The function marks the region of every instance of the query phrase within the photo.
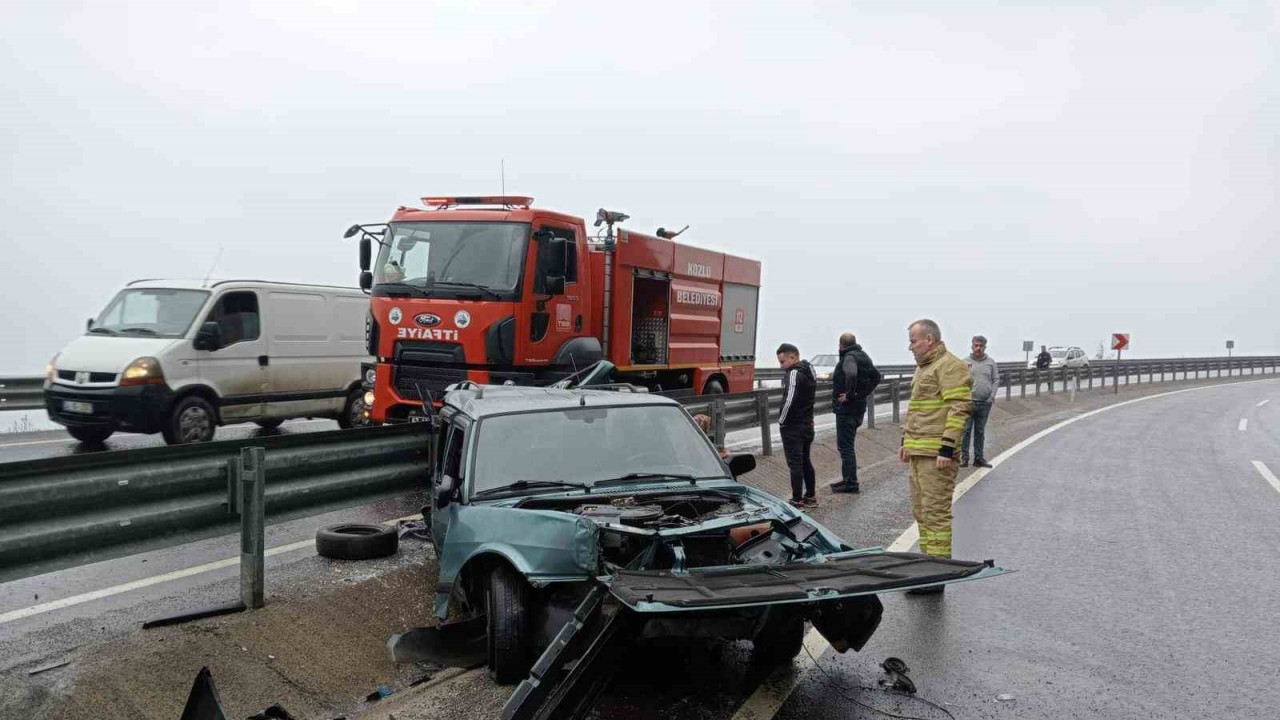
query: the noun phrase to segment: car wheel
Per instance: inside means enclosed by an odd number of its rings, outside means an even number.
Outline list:
[[[486,595],[486,602],[489,666],[490,676],[500,684],[513,684],[525,678],[528,674],[531,666],[530,627],[528,604],[529,587],[522,577],[506,564],[495,566],[489,577],[489,585]]]
[[[718,379],[712,379],[707,382],[703,390],[703,395],[725,394],[726,390],[724,384]]]
[[[185,397],[175,404],[163,433],[166,444],[183,444],[209,441],[213,439],[216,426],[216,415],[213,406],[201,397],[192,395]]]
[[[274,430],[278,428],[283,424],[284,420],[280,418],[275,418],[271,419],[254,421],[259,427],[265,430]]]
[[[358,388],[350,393],[338,418],[338,423],[341,428],[346,429],[369,426],[370,422],[364,415],[366,408],[363,389]]]
[[[768,610],[769,615],[753,640],[751,662],[764,667],[773,667],[787,663],[796,657],[802,649],[804,636],[804,618],[792,609],[775,607]]]
[[[398,534],[395,528],[383,525],[353,524],[348,523],[324,527],[316,533],[316,553],[327,558],[343,560],[366,560],[394,555],[398,548]]]
[[[67,430],[71,436],[82,443],[94,445],[100,444],[113,434],[114,430],[110,428],[76,427],[68,427]]]

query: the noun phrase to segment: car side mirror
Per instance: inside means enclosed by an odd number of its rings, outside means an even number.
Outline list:
[[[359,280],[359,286],[364,291],[369,291],[373,285],[373,275],[369,270],[365,270],[360,273]]]
[[[362,271],[368,271],[370,268],[372,251],[371,248],[371,242],[368,237],[364,237],[359,242],[359,266]]]
[[[86,322],[86,331],[91,330],[94,326],[95,322],[94,318],[88,318]]]
[[[217,322],[209,321],[202,324],[194,340],[194,347],[198,350],[216,351],[222,347],[221,328]]]
[[[756,459],[754,455],[748,454],[739,454],[731,457],[728,461],[728,466],[733,477],[736,478],[746,474],[752,471],[756,468]]]
[[[452,477],[445,475],[435,489],[435,506],[437,510],[441,510],[448,506],[452,499],[454,494],[454,480]]]

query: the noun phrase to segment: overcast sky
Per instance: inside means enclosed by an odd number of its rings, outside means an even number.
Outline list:
[[[881,363],[907,362],[906,323],[922,315],[936,318],[953,349],[964,352],[970,334],[985,333],[998,360],[1020,358],[1021,341],[1082,346],[1092,354],[1110,331],[1132,332],[1134,356],[1213,355],[1234,338],[1237,354],[1280,353],[1280,252],[1280,2],[1149,3],[660,3],[328,2],[108,3],[11,0],[0,6],[0,75],[4,86],[0,221],[0,374],[35,374],[128,279],[204,276],[220,251],[214,276],[355,284],[356,249],[341,233],[352,222],[377,222],[425,194],[498,192],[503,158],[507,192],[533,195],[538,205],[590,218],[599,206],[628,212],[637,231],[690,224],[688,241],[764,261],[759,357],[768,364],[779,341],[796,342],[806,356],[832,349],[839,332],[852,329]]]

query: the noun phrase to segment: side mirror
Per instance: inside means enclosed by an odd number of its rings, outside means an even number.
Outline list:
[[[364,237],[359,242],[359,266],[362,271],[368,271],[370,268],[372,251],[371,246],[371,242],[368,237]]]
[[[94,326],[95,322],[94,318],[88,318],[86,322],[86,331],[91,330]]]
[[[357,225],[353,225],[346,230],[344,234],[344,239],[348,239],[352,237],[362,230],[360,225],[356,224]]]
[[[360,288],[364,291],[369,291],[373,285],[373,276],[371,272],[367,270],[360,272],[359,281]]]
[[[561,295],[565,294],[566,281],[564,276],[547,276],[545,282],[546,295]]]
[[[198,350],[216,351],[222,347],[221,328],[217,322],[209,321],[202,324],[194,340],[194,347]]]
[[[441,510],[448,506],[454,494],[454,481],[452,477],[445,475],[436,487],[434,501],[436,510]]]
[[[750,454],[739,454],[731,457],[728,462],[728,466],[734,478],[737,478],[750,472],[756,468],[756,458]]]

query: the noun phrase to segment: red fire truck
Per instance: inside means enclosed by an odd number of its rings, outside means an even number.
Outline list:
[[[423,197],[426,209],[399,207],[390,223],[352,226],[346,236],[360,235],[361,286],[372,295],[365,333],[369,351],[376,358],[371,415],[379,423],[418,419],[424,399],[437,398],[448,385],[466,380],[484,384],[550,384],[603,359],[615,364],[614,380],[645,386],[655,391],[690,390],[696,393],[744,392],[752,389],[761,263],[676,242],[674,233],[659,229],[654,237],[615,227],[629,216],[601,209],[597,214],[598,236],[589,236],[584,219],[534,207],[531,198],[510,196]]]

